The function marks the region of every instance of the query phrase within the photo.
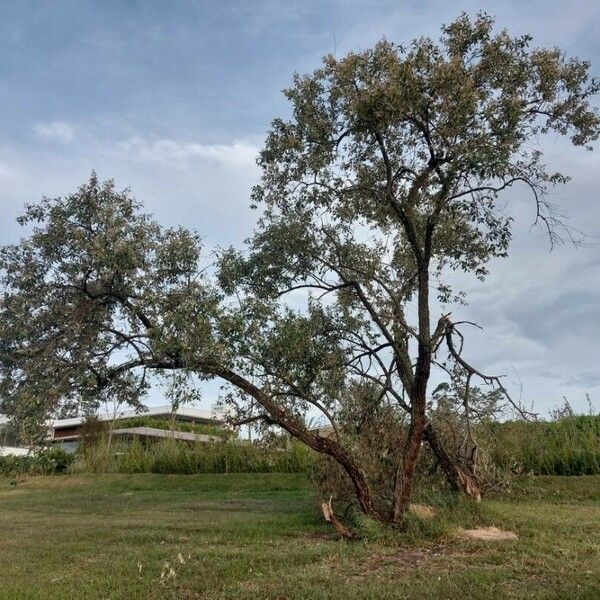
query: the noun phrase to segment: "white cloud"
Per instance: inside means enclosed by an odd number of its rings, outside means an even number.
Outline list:
[[[118,144],[119,154],[131,159],[144,162],[157,162],[169,164],[197,159],[208,159],[232,168],[244,168],[253,167],[259,150],[258,146],[247,141],[235,140],[229,144],[205,144],[194,142],[183,142],[170,139],[163,139],[151,140],[136,136]]]
[[[68,144],[73,140],[74,134],[74,128],[69,124],[63,121],[54,121],[46,123],[38,123],[33,126],[33,129],[38,138],[45,140],[57,142],[61,144]]]

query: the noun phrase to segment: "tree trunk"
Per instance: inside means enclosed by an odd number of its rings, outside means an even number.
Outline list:
[[[426,414],[426,407],[427,387],[430,375],[432,352],[430,325],[429,290],[429,263],[431,255],[431,243],[433,231],[433,226],[429,221],[425,233],[424,247],[421,251],[416,239],[411,240],[418,268],[418,355],[415,367],[413,384],[409,392],[411,411],[411,417],[407,440],[405,445],[401,464],[396,474],[392,514],[392,521],[397,524],[401,521],[409,505],[415,470],[419,456],[425,427],[427,423]],[[415,234],[412,224],[405,229],[409,237]]]
[[[370,489],[364,474],[354,459],[341,444],[332,438],[319,436],[306,429],[303,424],[292,418],[265,392],[243,377],[224,366],[204,361],[201,365],[203,370],[218,376],[228,381],[251,396],[265,409],[272,420],[290,434],[317,452],[330,456],[340,464],[352,482],[360,508],[366,514],[381,522],[388,522],[389,518],[378,510],[373,503]]]
[[[414,476],[414,474],[421,448],[425,423],[424,415],[418,414],[413,416],[409,427],[408,436],[403,453],[402,461],[396,475],[392,519],[393,523],[399,523],[408,509]]]
[[[439,462],[448,482],[452,488],[465,494],[477,502],[481,502],[481,492],[477,480],[471,474],[460,468],[447,452],[432,425],[428,422],[423,433],[425,438]]]

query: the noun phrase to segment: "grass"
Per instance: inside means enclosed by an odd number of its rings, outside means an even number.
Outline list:
[[[314,462],[314,453],[306,446],[297,442],[292,443],[287,447],[278,447],[265,444],[254,444],[238,440],[191,444],[173,439],[164,439],[146,444],[142,443],[138,440],[114,443],[109,451],[104,438],[97,443],[89,446],[76,454],[70,468],[71,473],[146,473],[187,475],[217,473],[306,473]]]
[[[581,475],[600,474],[600,415],[574,415],[570,414],[552,421],[537,421],[533,422],[521,421],[493,422],[482,427],[481,436],[494,463],[501,467],[516,468],[524,472],[545,475]]]
[[[436,517],[431,521],[411,520],[406,534],[389,535],[365,524],[366,539],[351,544],[335,539],[316,511],[313,493],[302,474],[110,475],[46,476],[24,480],[13,486],[8,479],[0,479],[0,599],[106,598],[295,599],[370,598],[380,600],[395,598],[600,598],[600,477],[547,477],[521,481],[513,497],[488,499],[481,508],[433,497],[428,500],[437,504]],[[470,542],[458,540],[453,534],[455,527],[491,524],[517,532],[520,538],[517,542]]]

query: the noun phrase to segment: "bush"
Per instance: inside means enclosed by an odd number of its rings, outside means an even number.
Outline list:
[[[407,426],[405,414],[397,408],[381,399],[376,388],[369,385],[354,385],[349,387],[343,410],[338,413],[337,432],[343,445],[351,450],[352,454],[360,459],[362,469],[369,483],[375,507],[382,513],[388,513],[391,509],[393,498],[396,466],[403,449]],[[319,497],[327,499],[331,497],[339,514],[348,517],[356,513],[357,504],[356,497],[350,478],[336,461],[324,455],[319,455],[311,471],[311,479],[316,485]],[[422,475],[423,460],[418,466]]]
[[[62,449],[57,447],[50,447],[52,448],[42,450],[27,456],[8,456],[0,457],[0,475],[10,477],[48,475],[64,473],[68,471],[74,459],[73,455],[66,452]]]
[[[109,449],[105,440],[98,444],[82,448],[71,468],[72,472],[88,472],[147,473],[170,474],[275,472],[307,472],[314,461],[314,453],[306,447],[296,442],[291,442],[287,448],[277,444],[243,442],[238,440],[227,440],[216,442],[191,444],[178,440],[168,438],[143,444],[138,440],[116,443]]]
[[[600,474],[600,415],[567,415],[553,421],[526,422],[516,421],[489,424],[489,451],[492,461],[501,467],[538,475],[581,475]]]

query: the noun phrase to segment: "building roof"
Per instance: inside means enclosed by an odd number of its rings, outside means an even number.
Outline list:
[[[223,419],[223,415],[222,411],[212,410],[206,410],[184,406],[176,409],[176,416],[180,420],[209,423],[220,423]],[[117,413],[117,420],[121,420],[131,418],[148,416],[169,418],[172,413],[171,406],[166,405],[155,407],[149,407],[144,411],[125,411]],[[75,427],[84,424],[86,417],[75,417],[66,419],[55,419],[50,421],[50,427],[56,429]],[[112,415],[98,415],[97,419],[103,422],[110,422],[114,419]]]
[[[169,438],[186,441],[197,442],[211,442],[220,441],[221,437],[202,434],[197,434],[190,432],[165,430],[151,427],[133,427],[129,428],[125,428],[112,430],[112,435],[164,438]]]

